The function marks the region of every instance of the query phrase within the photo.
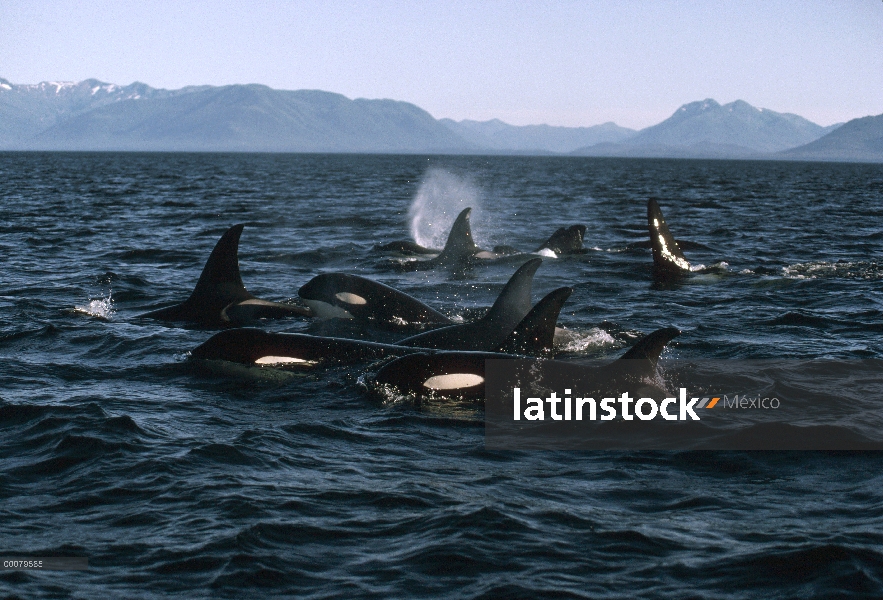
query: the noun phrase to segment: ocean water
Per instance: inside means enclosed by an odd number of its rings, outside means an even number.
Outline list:
[[[370,393],[363,382],[379,363],[284,374],[271,370],[205,370],[187,355],[214,332],[138,319],[137,315],[188,296],[214,243],[231,224],[245,223],[239,258],[245,284],[258,298],[295,301],[299,287],[320,271],[345,271],[374,278],[415,295],[454,318],[472,319],[490,304],[519,263],[506,260],[461,272],[415,271],[375,249],[376,244],[410,238],[440,245],[457,211],[473,205],[473,232],[482,248],[501,243],[532,251],[559,226],[585,223],[587,254],[545,260],[534,281],[534,299],[564,284],[575,288],[559,319],[572,332],[568,357],[615,358],[641,335],[671,325],[684,331],[664,353],[667,358],[756,359],[883,359],[883,165],[522,157],[0,153],[0,550],[4,556],[88,556],[88,571],[0,571],[0,596],[16,598],[177,597],[739,598],[882,597],[883,593],[883,477],[879,452],[691,452],[487,451],[481,407],[393,401]],[[685,252],[692,263],[709,267],[675,286],[652,284],[650,250],[629,246],[646,239],[646,199],[656,195],[675,236],[702,245]],[[274,330],[361,336],[332,323],[293,318],[264,325]]]

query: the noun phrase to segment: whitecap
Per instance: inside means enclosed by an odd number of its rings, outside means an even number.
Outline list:
[[[617,342],[608,332],[598,328],[593,328],[587,331],[583,331],[564,329],[558,328],[555,333],[555,349],[559,352],[582,352],[591,349],[613,345]]]
[[[108,321],[111,320],[116,311],[115,310],[111,292],[107,298],[103,298],[90,300],[88,304],[84,306],[75,306],[73,312],[84,314],[88,316]]]
[[[833,277],[852,279],[877,280],[883,278],[883,269],[875,262],[858,261],[854,262],[845,261],[841,262],[820,261],[816,262],[800,263],[782,267],[783,277],[794,279],[809,279]]]

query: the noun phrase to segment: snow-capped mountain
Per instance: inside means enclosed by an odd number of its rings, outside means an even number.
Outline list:
[[[79,82],[47,82],[22,86],[0,78],[0,149],[87,150],[330,152],[445,153],[568,153],[593,156],[637,156],[737,158],[790,158],[783,151],[810,143],[838,128],[819,126],[799,116],[754,107],[741,100],[722,105],[711,99],[684,104],[663,122],[637,132],[609,123],[592,127],[512,126],[496,119],[487,122],[438,120],[414,104],[390,100],[349,99],[339,94],[315,90],[280,91],[261,85],[192,86],[174,90],[156,89],[138,82],[123,86],[92,79]]]

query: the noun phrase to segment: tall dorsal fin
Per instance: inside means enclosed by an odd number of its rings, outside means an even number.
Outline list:
[[[655,331],[642,338],[629,350],[620,359],[640,359],[649,361],[652,367],[655,368],[659,357],[666,344],[676,337],[682,332],[675,328],[663,328]]]
[[[539,356],[550,353],[552,349],[557,320],[563,304],[573,292],[573,288],[563,287],[553,291],[539,301],[516,327],[499,348],[498,352]]]
[[[648,202],[648,224],[654,263],[656,267],[666,273],[688,272],[691,266],[684,256],[678,244],[673,237],[663,217],[658,201],[654,198],[650,198]]]
[[[472,235],[470,221],[471,208],[466,208],[460,213],[452,226],[446,243],[444,249],[434,261],[445,264],[452,264],[466,261],[479,252],[479,249],[474,242]]]
[[[542,259],[534,258],[522,265],[512,276],[483,320],[499,323],[502,328],[512,329],[527,315],[531,308],[531,293],[533,277],[538,268],[542,263]]]
[[[171,321],[194,321],[212,325],[227,325],[229,320],[224,310],[230,305],[255,298],[245,288],[240,275],[238,263],[238,244],[244,225],[239,223],[227,230],[217,243],[204,267],[196,286],[187,300],[175,305],[143,314],[142,317]]]
[[[239,302],[254,298],[246,289],[241,278],[238,260],[238,247],[244,224],[236,224],[226,231],[217,243],[209,257],[204,267],[200,277],[187,303],[203,303],[208,302],[212,304],[222,301],[223,307],[233,302]]]
[[[531,309],[530,301],[532,278],[542,259],[537,258],[529,261],[519,268],[506,285],[490,311],[482,318],[473,322],[434,329],[396,342],[405,346],[455,350],[488,351],[503,343],[507,337]]]

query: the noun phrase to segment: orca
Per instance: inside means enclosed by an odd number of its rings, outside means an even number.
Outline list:
[[[409,256],[420,255],[436,255],[428,260],[413,261],[402,266],[418,270],[430,269],[437,266],[456,267],[463,267],[476,258],[495,258],[496,254],[483,251],[475,244],[471,230],[470,218],[472,207],[467,207],[459,213],[452,226],[443,250],[427,248],[411,241],[399,241],[377,246],[377,250],[392,251]]]
[[[649,198],[648,203],[648,225],[654,264],[654,278],[658,280],[670,280],[682,277],[691,271],[690,266],[679,246],[670,232],[661,212],[658,202],[655,198]]]
[[[567,228],[562,227],[558,229],[542,244],[534,252],[540,252],[546,249],[551,251],[557,256],[573,254],[583,254],[589,251],[583,247],[583,242],[586,230],[586,225],[573,225]]]
[[[399,341],[399,345],[439,349],[477,350],[493,348],[502,343],[529,311],[531,306],[531,290],[534,274],[542,262],[541,258],[534,258],[523,264],[510,279],[487,314],[482,318],[473,322],[443,327],[415,335]]]
[[[460,212],[451,228],[445,246],[441,251],[423,247],[411,241],[399,241],[377,246],[377,250],[392,251],[409,256],[438,254],[433,259],[406,263],[406,267],[420,270],[441,266],[462,267],[476,260],[491,260],[524,253],[508,245],[498,245],[491,251],[483,250],[476,245],[471,230],[470,219],[472,208],[468,207]],[[549,256],[546,251],[551,252],[554,256],[583,253],[587,252],[582,245],[586,229],[585,225],[574,225],[568,228],[560,228],[533,252]]]
[[[443,351],[439,352],[422,352],[400,357],[383,366],[371,380],[374,388],[385,387],[392,389],[401,394],[422,398],[426,396],[438,397],[451,397],[475,400],[483,399],[485,395],[485,361],[490,359],[513,358],[513,356],[484,352],[468,352]]]
[[[481,250],[475,243],[471,230],[470,218],[472,207],[461,210],[451,229],[444,248],[439,255],[427,262],[435,266],[462,266],[477,258],[498,258],[497,254]]]
[[[298,290],[298,295],[311,310],[313,315],[320,318],[338,318],[351,319],[379,326],[392,326],[403,327],[440,324],[449,325],[454,322],[446,316],[413,297],[393,288],[363,277],[340,273],[326,273],[316,276]]]
[[[248,323],[261,318],[280,318],[294,315],[301,316],[310,316],[311,312],[306,308],[258,299],[245,288],[240,275],[238,260],[238,245],[245,224],[237,224],[228,229],[219,240],[208,258],[196,286],[188,299],[179,304],[145,313],[138,316],[166,321],[194,322],[205,326],[220,327]]]
[[[455,398],[483,400],[485,396],[485,361],[489,359],[518,358],[512,355],[482,352],[440,351],[436,352],[421,352],[402,356],[382,366],[372,380],[373,385],[392,388],[401,393],[418,397]],[[577,373],[591,373],[593,381],[600,382],[626,380],[634,382],[655,372],[659,356],[664,347],[681,332],[673,327],[655,331],[640,340],[619,359],[601,367],[592,369],[572,362],[555,361],[556,365],[572,369]]]
[[[306,367],[328,364],[347,364],[428,351],[424,348],[387,344],[342,338],[324,337],[298,333],[272,333],[252,328],[236,328],[218,333],[192,351],[191,358],[199,360],[220,360],[254,366],[271,365]],[[483,349],[492,351],[496,357],[512,356],[504,353],[515,353],[528,356],[544,356],[551,353],[556,322],[562,306],[573,290],[565,287],[553,291],[540,301],[521,321],[499,346],[486,345]]]
[[[403,355],[408,349],[387,344],[345,338],[325,337],[299,333],[271,333],[257,328],[237,328],[226,330],[216,334],[191,352],[191,358],[201,360],[219,360],[250,365],[278,365],[311,367],[320,364],[343,364]]]
[[[408,294],[367,278],[343,273],[325,273],[315,277],[299,289],[298,294],[315,317],[347,319],[383,328],[398,330],[439,326],[455,326],[454,321]],[[514,312],[502,322],[503,327],[516,323],[519,315],[523,316],[530,307],[530,291],[531,265],[510,280],[510,285],[497,301],[500,305],[495,313],[491,311],[488,316],[496,315],[498,319],[514,308]],[[540,262],[533,262],[537,267]]]

